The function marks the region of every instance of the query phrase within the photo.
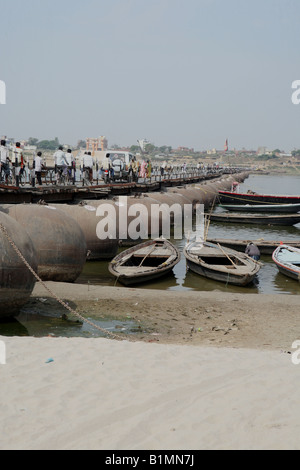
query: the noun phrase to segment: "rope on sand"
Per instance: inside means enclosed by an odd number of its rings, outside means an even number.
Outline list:
[[[111,337],[114,339],[122,340],[129,340],[128,338],[124,338],[120,336],[110,332],[107,330],[100,327],[91,321],[87,319],[77,312],[70,307],[67,303],[62,300],[55,294],[54,294],[41,278],[38,275],[30,265],[20,251],[11,238],[6,229],[2,223],[0,223],[0,229],[18,256],[29,270],[34,276],[55,300],[60,303],[63,307],[82,321],[88,324],[94,328]],[[134,341],[134,339],[130,338],[130,341]]]

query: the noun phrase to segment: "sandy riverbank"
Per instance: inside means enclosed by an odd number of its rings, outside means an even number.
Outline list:
[[[291,356],[282,350],[291,348],[292,341],[300,338],[300,326],[297,296],[227,295],[218,293],[170,292],[47,283],[56,294],[66,299],[79,311],[95,317],[101,313],[118,317],[131,315],[148,331],[134,341],[118,341],[101,338],[90,339],[76,338],[0,338],[6,343],[7,365],[0,365],[0,392],[1,398],[0,449],[64,449],[145,450],[252,449],[300,449],[300,441],[298,432],[300,413],[298,390],[300,367],[292,364]],[[40,297],[47,298],[42,287],[37,285],[31,301],[36,303]],[[54,362],[46,363],[50,357]]]
[[[50,282],[46,284],[59,298],[68,300],[73,308],[85,317],[125,319],[130,318],[137,321],[141,326],[141,333],[136,335],[137,339],[147,342],[154,341],[162,343],[185,344],[197,345],[282,350],[289,349],[294,341],[300,337],[300,317],[298,296],[286,295],[230,294],[216,291],[210,292],[182,291],[166,291],[138,288],[125,288],[57,283]],[[48,313],[54,310],[53,306],[57,307],[57,302],[51,299],[41,284],[37,284],[32,295],[32,302],[41,297],[48,299],[46,303],[39,303],[38,308]],[[65,313],[63,308],[58,312]]]

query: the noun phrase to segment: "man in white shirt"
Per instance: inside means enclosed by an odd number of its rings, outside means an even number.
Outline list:
[[[88,170],[89,170],[89,176],[91,182],[93,179],[93,174],[94,160],[92,156],[91,157],[91,152],[85,152],[81,160],[81,167],[83,171]]]
[[[60,146],[58,150],[55,152],[53,156],[56,169],[59,170],[61,169],[63,174],[65,175],[68,167],[68,162],[62,146]]]
[[[68,166],[68,161],[65,154],[64,149],[62,145],[60,145],[60,146],[53,156],[55,168],[55,173],[61,172],[64,176],[67,174]]]
[[[73,166],[73,162],[75,162],[75,159],[72,153],[72,150],[70,149],[67,150],[66,158],[68,162],[68,166]]]
[[[24,160],[23,153],[22,151],[20,142],[16,142],[14,150],[13,148],[13,155],[12,162],[14,169],[16,181],[16,186],[20,186],[20,174],[22,174],[23,173],[25,169],[25,165],[26,161]]]
[[[5,140],[1,140],[0,153],[0,157],[1,161],[0,166],[0,170],[1,174],[3,172],[5,175],[6,183],[10,172],[9,165],[9,151],[7,147],[6,146],[6,142]]]
[[[75,178],[76,166],[76,162],[73,154],[71,149],[68,149],[67,151],[66,158],[68,162],[68,166],[70,175],[73,180],[73,184],[75,184]]]
[[[41,174],[43,166],[42,158],[42,153],[40,152],[38,152],[34,159],[34,163],[35,175],[39,185],[42,185],[41,176]]]

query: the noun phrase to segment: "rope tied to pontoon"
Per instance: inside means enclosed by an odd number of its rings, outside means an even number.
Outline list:
[[[90,321],[70,307],[67,303],[62,300],[54,293],[51,290],[39,276],[27,261],[14,242],[8,233],[6,229],[2,223],[0,223],[0,229],[18,256],[33,275],[42,286],[47,290],[49,294],[67,310],[78,318],[83,322],[88,324],[99,331],[105,334],[110,336],[114,339],[134,341],[136,339],[130,338],[131,339],[121,337],[121,336],[114,334]]]

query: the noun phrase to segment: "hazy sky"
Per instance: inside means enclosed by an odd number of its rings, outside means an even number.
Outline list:
[[[231,148],[254,148],[264,145],[272,149],[278,148],[288,151],[295,147],[300,149],[300,106],[292,105],[292,81],[300,79],[300,0],[6,0],[0,0],[1,22],[0,32],[1,62],[0,80],[6,81],[7,103],[0,106],[0,133],[20,139],[31,137],[51,139],[57,136],[61,142],[75,144],[80,139],[106,135],[110,144],[129,145],[136,144],[137,139],[146,138],[156,145],[187,146],[199,150],[216,147],[222,149],[227,137]]]

